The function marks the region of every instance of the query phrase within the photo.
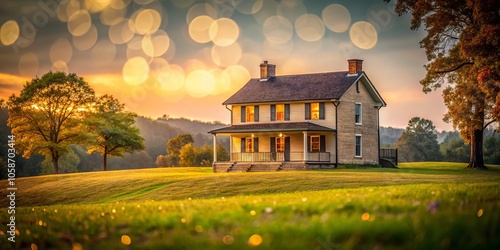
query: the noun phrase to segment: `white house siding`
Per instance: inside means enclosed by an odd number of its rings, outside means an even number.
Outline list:
[[[241,122],[241,105],[232,105],[233,119],[233,125],[249,124],[258,123],[268,123],[291,122],[310,122],[330,128],[335,129],[335,107],[330,101],[324,100],[326,101],[320,101],[325,103],[325,119],[321,120],[305,120],[305,102],[289,103],[286,104],[290,104],[290,121],[271,121],[270,112],[270,108],[271,104],[249,104],[244,106],[252,106],[259,105],[259,122]],[[320,102],[318,101],[308,101],[311,102]],[[280,103],[271,103],[274,104],[282,104]]]

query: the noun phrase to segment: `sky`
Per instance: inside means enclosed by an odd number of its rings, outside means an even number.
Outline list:
[[[393,4],[380,0],[333,1],[303,0],[59,0],[0,1],[0,98],[6,99],[13,94],[18,94],[26,82],[51,70],[75,73],[85,79],[95,90],[98,95],[111,94],[125,104],[128,110],[155,119],[164,115],[207,121],[230,122],[230,112],[221,104],[252,78],[259,77],[259,64],[265,60],[276,65],[276,75],[283,75],[338,71],[347,71],[347,59],[363,59],[363,69],[388,105],[380,111],[380,125],[404,128],[412,117],[417,116],[432,120],[438,131],[452,129],[452,125],[441,121],[447,110],[443,103],[441,89],[424,95],[419,82],[425,75],[426,54],[418,43],[426,34],[423,29],[410,30],[411,15],[399,16],[393,12]]]

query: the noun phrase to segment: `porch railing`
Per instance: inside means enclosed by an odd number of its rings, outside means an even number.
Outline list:
[[[231,153],[231,161],[236,162],[269,162],[276,161],[280,162],[285,161],[304,161],[304,152],[292,152],[286,153],[282,152],[276,153],[278,152],[255,152],[253,153]],[[309,152],[307,161],[320,162],[330,162],[330,152]]]
[[[380,149],[380,158],[383,159],[392,160],[397,166],[398,164],[398,151],[397,147],[396,149],[383,148],[385,149]]]

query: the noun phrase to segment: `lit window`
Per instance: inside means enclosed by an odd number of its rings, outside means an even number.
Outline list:
[[[255,119],[255,110],[254,106],[247,106],[246,109],[246,121],[249,122],[253,122]]]
[[[249,137],[251,138],[246,138],[245,141],[245,152],[250,153],[254,152],[254,142],[253,138]]]
[[[319,120],[320,118],[320,107],[319,103],[311,103],[311,119],[314,120]]]
[[[355,156],[357,157],[361,157],[362,155],[362,139],[361,135],[356,135],[355,138]]]
[[[285,119],[285,109],[284,104],[277,104],[276,107],[276,120],[279,121],[284,121]]]
[[[362,108],[361,103],[356,103],[355,106],[355,123],[357,124],[361,124],[362,122]]]
[[[276,152],[284,152],[285,150],[285,138],[283,137],[277,137],[276,140]]]
[[[315,135],[310,137],[310,152],[320,152],[320,137],[319,135]]]

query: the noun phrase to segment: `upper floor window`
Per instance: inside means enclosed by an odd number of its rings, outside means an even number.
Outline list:
[[[305,106],[305,119],[308,120],[320,120],[325,119],[325,103],[323,102],[316,102],[314,103],[306,103]]]
[[[255,118],[255,107],[253,106],[248,106],[246,109],[246,121],[249,122],[253,122]]]
[[[355,123],[358,124],[362,124],[362,104],[360,103],[355,103]]]
[[[272,104],[271,107],[271,121],[289,121],[290,119],[290,104]]]
[[[241,106],[241,122],[258,122],[259,120],[259,106]]]

